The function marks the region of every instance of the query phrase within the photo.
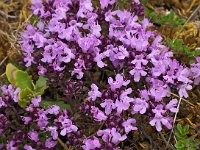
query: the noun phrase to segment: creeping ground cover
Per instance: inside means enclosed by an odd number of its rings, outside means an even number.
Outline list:
[[[166,46],[162,37],[157,31],[152,29],[153,23],[145,13],[144,5],[138,0],[31,0],[31,21],[25,24],[24,30],[21,32],[18,40],[21,47],[21,61],[6,64],[6,78],[0,92],[0,149],[5,150],[46,150],[50,149],[63,150],[122,150],[137,149],[137,141],[149,140],[152,145],[152,140],[144,133],[144,127],[149,128],[158,135],[165,131],[170,138],[164,141],[165,149],[196,150],[199,145],[198,141],[199,135],[189,137],[189,126],[176,125],[177,114],[180,113],[181,102],[186,103],[185,107],[192,104],[187,99],[191,90],[200,84],[200,56],[191,54],[194,58],[193,62],[187,65],[175,58],[170,48],[174,47],[172,41],[170,47]],[[179,19],[175,25],[183,21]],[[146,149],[154,149],[152,146]]]

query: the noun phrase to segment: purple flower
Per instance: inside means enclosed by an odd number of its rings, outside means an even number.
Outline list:
[[[98,87],[94,84],[92,84],[91,87],[91,91],[88,92],[89,101],[90,100],[95,101],[97,98],[102,96],[102,94],[98,89]]]
[[[100,30],[101,32],[101,27],[98,23],[91,26],[91,34],[95,35],[96,37],[100,37],[101,35]]]
[[[39,66],[37,67],[39,71],[38,72],[39,75],[44,76],[47,71],[47,69],[42,66]]]
[[[197,57],[196,59],[197,63],[195,63],[191,64],[191,70],[192,76],[194,80],[194,84],[197,85],[200,83],[200,57]]]
[[[76,74],[78,75],[76,75],[77,79],[82,79],[84,74],[82,70],[83,69],[78,68],[77,70],[76,68],[72,71],[72,75]]]
[[[120,100],[121,100],[126,103],[130,103],[134,101],[134,99],[129,97],[128,95],[132,93],[132,89],[130,88],[127,89],[122,91],[120,96]]]
[[[46,115],[46,112],[43,110],[39,110],[38,113],[38,119],[35,121],[37,121],[37,125],[41,128],[39,129],[44,129],[46,127],[48,123],[48,119]]]
[[[136,4],[140,4],[140,1],[138,0],[134,0]]]
[[[31,54],[26,54],[26,57],[24,58],[24,62],[26,62],[26,66],[25,64],[26,67],[30,67],[31,65],[35,63],[34,58]]]
[[[89,37],[84,37],[79,39],[78,42],[79,45],[82,49],[83,53],[87,53],[88,51],[93,49],[101,43],[102,42],[95,37],[93,36],[87,36]]]
[[[15,90],[13,86],[10,84],[11,85],[6,86],[8,85],[3,85],[1,88],[2,91],[5,96],[10,96],[11,97],[13,101],[17,103],[18,101],[18,95],[21,90],[22,89],[18,88]]]
[[[103,9],[107,7],[108,7],[109,4],[113,5],[115,2],[115,0],[100,0],[101,9]]]
[[[50,114],[58,115],[60,111],[60,107],[56,105],[52,105],[51,108],[50,108],[46,111]]]
[[[122,125],[125,129],[126,134],[127,134],[131,131],[138,130],[136,129],[138,128],[133,125],[136,123],[136,120],[132,118],[131,118],[126,121],[122,123]]]
[[[162,129],[162,123],[164,125],[169,129],[173,128],[172,127],[171,122],[170,124],[170,119],[166,117],[164,117],[160,114],[155,114],[155,117],[150,121],[150,125],[153,126],[157,127],[156,128],[156,130],[160,132]]]
[[[56,146],[57,142],[58,141],[54,141],[50,138],[48,138],[45,142],[45,147],[48,148],[52,148]]]
[[[99,142],[98,138],[94,137],[91,139],[86,139],[82,142],[85,144],[81,147],[85,150],[95,150],[96,148],[100,148],[101,146],[100,142]]]
[[[12,140],[10,142],[9,140],[7,144],[6,147],[7,145],[7,150],[18,150],[16,141]]]
[[[147,101],[151,98],[149,98],[149,93],[146,89],[144,90],[140,90],[140,97],[146,101]]]
[[[153,24],[149,22],[149,20],[147,18],[145,18],[142,20],[142,25],[144,30],[146,30],[147,29],[147,27],[151,27]],[[135,0],[136,3],[138,3],[138,4],[141,3],[138,0]],[[137,2],[136,1],[137,1]],[[138,2],[139,2],[139,3]]]
[[[60,7],[55,10],[55,14],[51,15],[58,20],[66,19],[66,15],[67,9],[63,8],[64,7]]]
[[[188,96],[188,94],[186,90],[191,90],[192,88],[192,86],[187,84],[182,84],[184,85],[179,85],[178,87],[179,91],[178,92],[180,97],[184,97],[187,98]]]
[[[154,108],[156,109],[152,109],[152,112],[156,114],[157,115],[162,115],[167,111],[163,109],[163,105],[161,104],[158,105]]]
[[[51,126],[47,128],[48,129],[46,130],[51,132],[52,139],[53,138],[55,141],[58,137],[57,127],[55,126]]]
[[[187,84],[188,83],[192,83],[192,81],[187,77],[189,77],[191,72],[186,68],[182,69],[179,69],[178,74],[177,72],[177,77],[178,81],[180,81]]]
[[[80,6],[81,6],[77,14],[77,17],[80,17],[85,18],[87,15],[86,14],[94,10],[93,9],[93,8],[91,0],[84,0],[80,1]]]
[[[33,12],[35,15],[39,15],[39,13],[42,17],[44,14],[44,7],[42,3],[42,0],[31,0],[32,4],[32,7],[31,7],[33,11]]]
[[[128,110],[130,106],[130,102],[128,102],[121,100],[116,100],[115,104],[117,111],[118,114],[121,114],[122,112],[123,111]]]
[[[114,143],[115,144],[119,142],[123,141],[128,137],[126,135],[122,135],[118,132],[117,132],[116,128],[112,128],[111,130],[112,140],[111,139],[112,143]]]
[[[107,51],[109,54],[110,62],[111,60],[114,65],[116,62],[124,60],[124,59],[129,57],[129,54],[127,50],[124,46],[114,47],[112,46],[114,45],[108,45],[107,47]],[[115,66],[116,68],[116,65]]]
[[[90,111],[91,111],[92,114],[95,120],[96,121],[101,122],[99,121],[103,121],[107,119],[107,115],[106,117],[103,112],[100,110],[99,109],[99,108],[92,106]]]
[[[37,96],[37,97],[31,99],[31,101],[34,107],[39,107],[39,103],[41,102],[41,96]]]
[[[108,65],[101,60],[107,57],[106,53],[99,53],[97,52],[95,57],[94,60],[97,64],[98,67],[102,68],[106,66]]]
[[[177,99],[172,99],[165,107],[165,109],[169,110],[174,113],[178,112],[178,111],[177,107],[176,109],[178,101]]]
[[[105,101],[104,102],[100,104],[102,108],[105,108],[105,114],[107,115],[111,114],[112,110],[115,109],[115,103],[114,105],[113,100],[109,99],[105,99]]]
[[[29,124],[32,119],[31,117],[24,117],[23,115],[22,120],[23,120],[25,125]]]
[[[7,106],[3,99],[2,98],[1,96],[0,99],[0,108],[5,107]]]
[[[123,86],[127,86],[130,82],[130,80],[124,81],[123,76],[119,74],[117,74],[115,78],[117,80],[115,81],[110,77],[108,78],[108,82],[110,85],[112,91],[116,91],[114,90],[121,88]]]
[[[119,142],[124,141],[127,137],[126,135],[122,135],[118,132],[116,128],[112,128],[112,129],[99,130],[97,133],[98,136],[102,136],[103,141],[106,142],[111,142],[115,144]]]
[[[151,70],[152,75],[156,77],[160,76],[161,74],[165,74],[166,70],[168,66],[168,64],[163,60],[157,60],[154,58],[152,58],[151,61],[154,66]]]
[[[97,133],[98,136],[102,136],[103,141],[106,142],[110,142],[111,134],[110,133],[110,129],[105,129],[103,130],[98,130]]]
[[[44,23],[45,22],[39,21],[37,24],[38,29],[41,31],[43,31],[45,26]]]
[[[132,69],[129,73],[134,76],[134,80],[135,82],[139,82],[141,77],[142,76],[146,76],[147,74],[148,73],[141,68],[142,69],[133,68],[135,69]]]
[[[24,150],[37,150],[33,148],[30,146],[30,145],[26,144],[24,147]]]
[[[36,131],[32,131],[28,133],[29,138],[33,141],[36,142],[38,142],[39,141],[38,134]]]
[[[164,76],[162,77],[167,81],[165,82],[170,83],[174,84],[174,79],[175,81],[176,77],[173,70],[167,71],[167,74]]]
[[[72,119],[71,121],[68,117],[69,116],[64,115],[60,115],[58,119],[58,122],[61,123],[61,129],[62,129],[60,133],[63,137],[64,136],[69,133],[74,132],[76,132],[78,130],[77,126],[73,125]]]
[[[71,75],[77,74],[76,78],[77,76],[77,79],[81,79],[83,77],[84,73],[83,74],[83,69],[86,69],[84,60],[80,59],[78,59],[76,63],[74,65],[75,67],[71,74],[73,74]]]
[[[166,89],[162,87],[157,87],[159,88],[151,88],[149,92],[150,92],[151,96],[155,98],[155,101],[159,102],[160,101],[165,97],[168,96],[167,89]]]
[[[130,62],[132,63],[130,64],[134,64],[137,69],[142,69],[142,65],[147,65],[148,61],[144,59],[143,60],[144,56],[142,55],[136,55],[134,60]]]
[[[36,43],[34,44],[38,47],[36,48],[40,48],[43,47],[46,42],[47,39],[46,39],[42,33],[38,32],[37,32],[32,36],[32,40]]]
[[[12,95],[12,97],[14,101],[14,102],[18,102],[18,95],[21,90],[20,88],[17,88]]]
[[[147,36],[144,38],[145,37],[139,34],[138,37],[134,36],[132,36],[132,38],[130,40],[132,48],[134,48],[138,51],[146,51],[149,44],[148,40],[148,36]]]
[[[137,112],[140,112],[140,114],[144,114],[149,106],[149,105],[146,101],[139,98],[136,98],[134,101],[134,105],[132,110],[134,111],[132,112],[133,114]]]

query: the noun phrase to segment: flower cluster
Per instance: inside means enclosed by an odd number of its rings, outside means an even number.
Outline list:
[[[57,143],[58,136],[64,136],[66,137],[70,135],[75,133],[78,129],[72,122],[72,120],[70,119],[66,110],[60,110],[59,106],[54,105],[47,109],[44,109],[39,106],[39,104],[41,101],[41,95],[31,99],[31,104],[24,110],[18,106],[17,101],[18,94],[20,89],[13,90],[15,89],[11,85],[8,86],[4,85],[1,89],[3,94],[0,98],[0,130],[1,138],[7,143],[1,144],[0,148],[3,149],[13,150],[22,147],[26,150],[34,150],[39,148],[46,149],[50,149],[55,147]]]
[[[66,69],[79,79],[83,78],[84,70],[88,69],[94,64],[101,68],[102,68],[108,65],[102,60],[108,58],[116,65],[123,63],[123,59],[128,58],[129,54],[123,43],[117,44],[113,38],[119,35],[122,37],[133,28],[141,27],[138,22],[138,17],[133,13],[126,11],[121,11],[117,10],[112,12],[111,9],[115,3],[115,0],[100,0],[101,9],[95,10],[91,0],[80,0],[73,1],[69,0],[65,1],[59,0],[51,0],[44,3],[39,0],[32,0],[32,6],[33,14],[39,18],[36,26],[28,25],[22,35],[22,49],[24,53],[24,61],[27,67],[37,64],[38,72],[41,76],[47,74],[51,68],[57,72],[61,72]],[[133,10],[137,5],[139,10],[140,3],[138,1],[133,3]],[[103,34],[103,27],[109,30],[109,35]],[[118,16],[120,20],[113,19]],[[66,67],[67,64],[72,67]]]
[[[89,138],[85,141],[86,143],[92,140],[95,140],[97,144],[95,148],[108,149],[113,149],[117,148],[115,144],[125,140],[128,138],[128,134],[132,131],[137,130],[136,124],[136,120],[134,117],[135,114],[139,114],[143,115],[146,114],[150,116],[150,123],[152,126],[156,126],[157,131],[161,131],[163,125],[170,129],[171,127],[172,118],[167,116],[167,114],[177,112],[177,99],[173,99],[168,103],[166,104],[162,101],[156,101],[150,93],[150,92],[145,89],[139,91],[138,98],[134,93],[133,89],[129,87],[130,85],[130,80],[125,80],[121,74],[117,74],[114,81],[112,77],[108,79],[109,87],[101,92],[99,91],[97,86],[94,84],[91,85],[91,91],[88,92],[88,98],[86,103],[82,107],[81,105],[81,110],[86,111],[85,114],[93,117],[95,121],[103,123],[104,129],[97,130],[96,136]],[[100,147],[100,141],[104,141],[103,142]],[[86,144],[82,147],[88,147]],[[91,145],[88,146],[89,148]]]
[[[194,80],[194,84],[197,85],[200,83],[200,57],[197,57],[196,59],[197,63],[195,63],[191,64],[191,70],[192,76]]]
[[[30,149],[36,146],[44,148],[51,148],[55,146],[58,136],[67,136],[66,143],[80,149],[90,150],[95,149],[111,149],[115,150],[123,148],[118,143],[128,140],[130,134],[137,129],[138,122],[136,116],[144,115],[149,119],[148,122],[151,126],[155,126],[157,131],[161,131],[164,126],[171,130],[172,126],[173,116],[177,111],[178,100],[172,97],[171,93],[174,93],[183,99],[189,97],[187,91],[192,89],[194,78],[194,84],[199,84],[200,74],[200,59],[197,57],[197,63],[191,65],[191,69],[186,67],[173,58],[173,53],[169,51],[167,47],[162,44],[162,37],[148,29],[153,25],[145,17],[139,0],[132,1],[130,10],[119,10],[117,4],[117,0],[99,0],[98,4],[94,4],[92,0],[32,0],[32,11],[37,19],[34,25],[29,24],[21,36],[21,45],[24,56],[24,60],[26,67],[36,67],[39,75],[48,77],[50,82],[61,78],[67,81],[67,88],[62,91],[71,96],[70,103],[79,103],[72,99],[77,97],[75,83],[81,83],[81,87],[79,93],[82,104],[73,113],[75,126],[66,111],[61,111],[58,106],[54,106],[46,110],[39,106],[42,97],[36,97],[31,100],[32,103],[26,108],[20,117],[26,126],[31,127],[32,131],[21,132],[21,129],[15,129],[12,134],[14,136],[9,136],[7,147],[13,147],[23,142],[18,139],[31,139],[30,144],[23,147],[26,149]],[[16,108],[10,104],[18,102],[17,95],[20,89],[16,89],[16,92],[12,87],[4,88],[3,89],[4,96],[0,99],[0,111],[6,108]],[[10,124],[8,115],[2,112],[0,116],[4,121],[0,124],[0,132],[7,131],[2,127],[6,124]],[[51,135],[44,135],[46,141],[42,142],[38,137],[38,132],[47,133]],[[96,79],[90,76],[95,72],[105,75],[101,78]],[[49,84],[49,88],[56,87],[53,85]],[[86,128],[83,123],[88,125]]]

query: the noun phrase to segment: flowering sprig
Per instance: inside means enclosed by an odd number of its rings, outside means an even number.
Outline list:
[[[15,91],[12,85],[6,86],[5,84],[1,89],[3,94],[0,98],[1,102],[0,113],[1,120],[0,121],[0,127],[1,137],[4,138],[7,143],[4,143],[2,146],[6,149],[12,149],[20,147],[23,147],[28,150],[37,148],[39,147],[45,149],[50,149],[56,146],[57,142],[57,138],[60,136],[67,136],[68,134],[75,133],[78,129],[73,123],[68,114],[66,110],[61,110],[59,106],[54,105],[47,109],[46,110],[39,106],[39,104],[41,101],[41,95],[31,99],[31,103],[25,110],[19,107],[16,100],[13,96],[18,96],[19,91],[17,88]],[[38,135],[42,133],[45,139],[41,139]],[[15,123],[13,124],[13,121],[8,117],[15,118]],[[23,145],[24,141],[28,141],[29,144]],[[13,125],[16,126],[13,129]],[[50,136],[47,135],[50,133]],[[12,129],[12,131],[9,130]]]
[[[49,149],[54,148],[57,143],[56,139],[60,137],[65,137],[65,144],[72,146],[78,149],[92,150],[93,149],[124,149],[118,144],[129,139],[129,135],[134,133],[138,128],[140,124],[137,120],[137,116],[146,116],[150,125],[155,126],[157,131],[161,131],[164,125],[167,129],[172,129],[173,113],[177,113],[177,99],[171,98],[170,92],[178,93],[181,98],[188,97],[187,91],[192,89],[193,83],[199,84],[199,58],[197,58],[197,63],[192,64],[190,69],[183,65],[173,58],[173,53],[169,51],[167,47],[162,44],[162,37],[149,29],[153,24],[144,16],[143,7],[138,0],[133,0],[130,10],[118,10],[117,0],[100,0],[97,6],[90,0],[32,0],[32,12],[37,18],[37,22],[33,25],[29,24],[21,35],[21,46],[23,53],[23,59],[27,68],[28,67],[36,69],[39,75],[44,76],[48,78],[49,91],[56,89],[55,93],[62,97],[67,94],[67,100],[72,108],[71,113],[65,110],[61,110],[58,105],[53,105],[49,108],[45,109],[41,107],[42,99],[41,94],[34,94],[34,96],[28,97],[28,102],[21,109],[17,104],[19,96],[21,92],[28,93],[32,91],[25,89],[16,89],[11,85],[2,87],[3,94],[0,98],[0,131],[6,139],[7,145],[2,145],[8,149],[22,146],[28,150],[36,148]],[[15,110],[16,114],[11,114],[16,116],[19,126],[8,133],[5,127],[11,125],[10,114],[7,114],[11,110]],[[30,79],[31,84],[30,88],[36,93],[35,87]],[[98,79],[92,77],[94,73],[101,74]],[[39,134],[45,136],[44,141],[40,139]],[[23,140],[28,141],[28,144],[24,145]],[[27,128],[32,130],[23,130]]]

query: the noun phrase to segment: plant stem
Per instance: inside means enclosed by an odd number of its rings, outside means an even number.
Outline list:
[[[64,149],[65,150],[69,150],[69,148],[64,144],[66,143],[62,143],[64,142],[59,138],[57,138],[57,140],[59,143]]]
[[[170,135],[166,145],[168,148],[170,140],[173,132],[174,132],[174,128],[177,116],[177,115],[179,111],[180,106],[182,99],[183,98],[180,98],[178,103],[177,110],[178,110],[175,115],[174,117],[171,133],[170,131]]]

